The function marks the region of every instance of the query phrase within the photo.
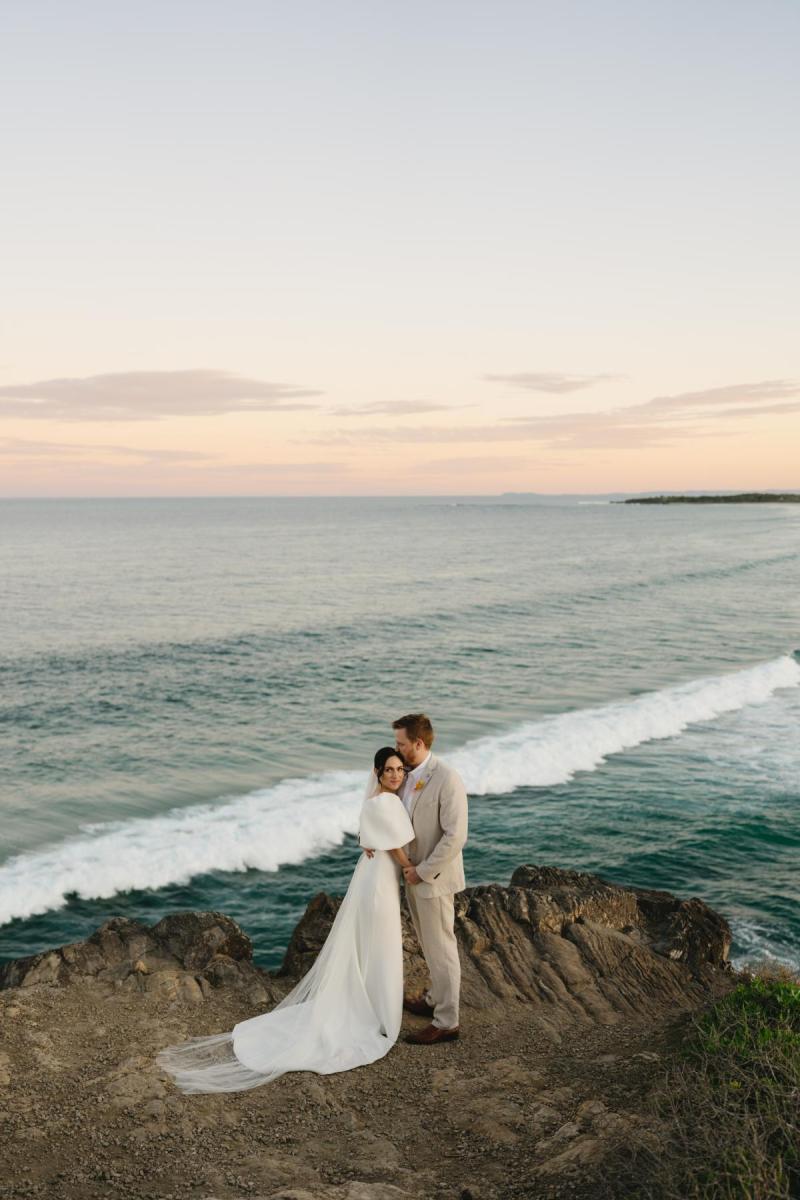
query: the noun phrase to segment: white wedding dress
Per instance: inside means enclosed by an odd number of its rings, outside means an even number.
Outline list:
[[[360,854],[347,891],[322,949],[306,976],[270,1011],[238,1023],[231,1032],[194,1039],[161,1051],[157,1061],[186,1093],[232,1092],[256,1087],[292,1070],[327,1074],[347,1070],[375,1061],[386,1054],[399,1037],[403,1002],[403,967],[399,885],[400,867],[387,851],[406,845],[415,835],[403,803],[395,793],[384,792],[366,796],[360,816],[359,844],[376,849],[373,858]]]

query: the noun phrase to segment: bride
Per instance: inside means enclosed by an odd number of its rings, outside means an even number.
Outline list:
[[[259,1086],[289,1071],[311,1071],[322,1074],[344,1071],[375,1061],[389,1052],[400,1032],[403,1001],[403,967],[399,884],[402,867],[412,865],[402,847],[414,839],[414,830],[399,794],[407,771],[395,748],[385,746],[375,755],[374,769],[360,815],[359,843],[376,851],[372,857],[361,853],[347,890],[324,945],[308,973],[271,1011],[238,1023],[231,1032],[194,1039],[162,1050],[156,1059],[185,1093],[240,1091]]]

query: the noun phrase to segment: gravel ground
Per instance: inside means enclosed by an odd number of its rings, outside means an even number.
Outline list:
[[[464,1013],[461,1040],[430,1048],[400,1042],[377,1064],[337,1075],[292,1074],[251,1092],[228,1096],[182,1096],[160,1072],[153,1058],[158,1048],[190,1036],[221,1031],[254,1012],[242,996],[222,988],[198,1005],[85,981],[64,987],[34,986],[0,992],[0,1197],[42,1196],[51,1199],[130,1197],[134,1200],[253,1197],[287,1200],[501,1200],[568,1197],[572,1200],[599,1200],[596,1169],[611,1145],[640,1136],[657,1149],[659,1134],[640,1113],[643,1097],[658,1080],[686,1019],[666,1014],[662,1023],[621,1021],[611,1026],[571,1024],[562,1028],[558,1045],[531,1022],[526,1005],[515,1003]],[[407,1014],[404,1030],[426,1023]]]

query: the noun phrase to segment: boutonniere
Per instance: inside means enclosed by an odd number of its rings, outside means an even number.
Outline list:
[[[424,780],[419,780],[415,785],[414,792],[418,792],[424,788],[426,781]]]

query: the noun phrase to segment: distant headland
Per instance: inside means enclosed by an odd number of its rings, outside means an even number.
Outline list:
[[[738,503],[800,503],[800,493],[742,493],[726,495],[666,495],[637,497],[614,501],[611,503],[636,504],[715,504]]]

